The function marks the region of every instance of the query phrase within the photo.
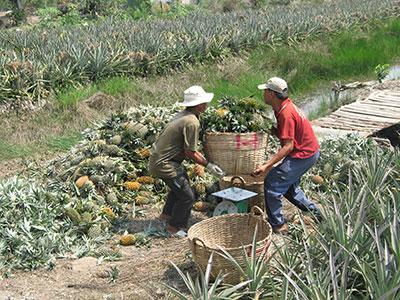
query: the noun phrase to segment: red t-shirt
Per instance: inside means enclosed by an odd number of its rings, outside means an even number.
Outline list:
[[[282,144],[283,140],[293,140],[294,144],[294,148],[289,154],[290,157],[299,158],[306,158],[310,157],[318,151],[320,147],[311,125],[309,121],[302,111],[288,98],[282,102],[282,105],[280,111],[274,113],[277,121],[278,136]]]

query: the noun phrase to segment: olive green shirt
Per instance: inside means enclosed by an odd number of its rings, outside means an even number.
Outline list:
[[[153,145],[149,162],[149,171],[154,176],[162,178],[173,178],[184,171],[181,164],[185,157],[184,155],[184,151],[197,151],[197,147],[199,136],[199,132],[200,124],[198,119],[195,114],[187,110],[183,110],[175,115],[173,119],[169,122]]]

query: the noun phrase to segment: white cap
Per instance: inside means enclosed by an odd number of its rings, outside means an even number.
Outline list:
[[[287,92],[288,87],[286,81],[278,77],[272,77],[264,84],[262,84],[258,85],[258,89],[262,90],[269,89],[279,93]]]
[[[184,91],[184,101],[179,103],[180,106],[191,107],[204,103],[209,103],[213,99],[214,95],[213,93],[209,93],[205,92],[203,88],[200,86],[192,86],[190,87]]]

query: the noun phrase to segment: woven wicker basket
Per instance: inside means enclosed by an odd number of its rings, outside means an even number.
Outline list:
[[[254,207],[250,213],[246,214],[229,214],[210,218],[202,221],[192,226],[188,232],[188,236],[193,258],[202,270],[206,270],[208,260],[212,252],[217,252],[222,253],[219,247],[221,247],[232,255],[238,261],[240,265],[244,266],[243,251],[250,253],[256,224],[258,227],[256,239],[257,243],[257,251],[258,255],[267,250],[270,244],[272,231],[271,227],[266,220],[265,215],[259,207]],[[237,283],[241,281],[240,275],[231,263],[220,255],[216,254],[213,257],[211,276],[215,278],[219,272],[226,274],[224,281],[231,284]],[[255,212],[261,213],[258,216]]]
[[[241,188],[257,193],[257,195],[249,199],[249,211],[253,206],[257,206],[264,210],[265,210],[264,189],[264,180],[260,177],[256,177],[249,175],[243,175],[239,176],[235,175],[233,176],[225,176],[221,178],[219,182],[221,190],[226,189],[233,186]]]
[[[205,134],[204,151],[208,159],[221,167],[226,174],[240,175],[243,174],[251,174],[258,165],[262,164],[265,160],[265,155],[268,139],[268,133],[230,133],[210,132]]]

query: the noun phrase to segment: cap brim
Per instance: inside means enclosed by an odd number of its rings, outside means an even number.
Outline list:
[[[260,90],[264,90],[267,89],[267,84],[261,84],[259,85],[258,86],[259,91]]]
[[[207,103],[211,102],[214,96],[214,93],[206,93],[201,97],[203,98],[199,99],[189,102],[181,102],[180,101],[179,106],[188,107],[192,107],[200,104]]]

